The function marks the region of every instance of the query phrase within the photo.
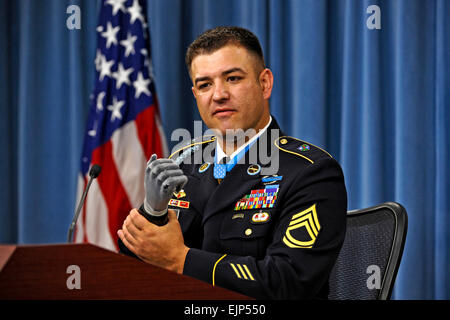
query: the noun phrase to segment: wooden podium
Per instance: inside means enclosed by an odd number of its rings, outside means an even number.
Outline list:
[[[0,299],[48,300],[73,299],[110,299],[169,300],[233,300],[252,299],[243,295],[218,287],[214,287],[209,284],[190,277],[174,273],[145,263],[136,259],[109,251],[90,244],[62,244],[58,245],[27,245],[23,246],[7,245],[0,245]],[[74,283],[80,286],[74,288]]]

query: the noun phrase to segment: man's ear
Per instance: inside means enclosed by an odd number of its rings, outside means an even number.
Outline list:
[[[195,99],[197,99],[195,89],[193,85],[191,88],[191,89]]]
[[[263,98],[267,100],[270,98],[273,86],[273,74],[270,69],[266,68],[260,73],[259,78],[259,82],[261,87],[263,91]]]

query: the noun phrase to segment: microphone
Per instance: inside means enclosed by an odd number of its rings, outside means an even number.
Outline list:
[[[101,167],[99,165],[95,164],[90,168],[89,175],[90,177],[88,183],[85,189],[79,202],[78,206],[71,224],[69,228],[67,242],[70,243],[72,242],[72,237],[75,226],[78,219],[79,214],[83,206],[88,191],[93,180],[98,177],[101,171]]]

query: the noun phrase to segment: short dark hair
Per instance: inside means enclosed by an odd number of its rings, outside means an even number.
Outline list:
[[[220,26],[203,32],[196,40],[194,40],[188,48],[186,53],[185,60],[189,73],[191,73],[191,63],[196,56],[203,54],[210,54],[229,44],[234,44],[245,48],[256,56],[264,69],[265,65],[263,53],[259,40],[253,33],[246,29],[234,26]]]

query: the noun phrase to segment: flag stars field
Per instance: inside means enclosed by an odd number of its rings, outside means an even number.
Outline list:
[[[115,119],[117,119],[121,120],[122,118],[122,114],[120,111],[123,106],[125,103],[125,101],[118,101],[116,97],[114,95],[112,105],[108,106],[107,108],[110,112],[111,110],[111,122],[115,121]]]
[[[106,48],[110,48],[111,44],[117,45],[117,38],[116,36],[120,29],[120,26],[112,27],[112,26],[111,22],[107,22],[107,30],[101,33],[101,35],[105,38],[107,42],[106,44]]]
[[[135,87],[135,98],[139,98],[142,93],[147,94],[145,95],[151,96],[151,94],[148,88],[149,82],[150,84],[150,79],[144,79],[142,72],[139,72],[137,78],[133,83],[134,89]]]
[[[110,77],[111,75],[111,67],[113,66],[114,62],[114,60],[107,61],[105,56],[101,55],[100,60],[100,73],[99,78],[101,82],[104,78],[106,76]]]
[[[134,0],[132,6],[128,8],[128,12],[130,13],[130,23],[133,24],[137,19],[141,21],[142,23],[144,22],[144,18],[141,12],[141,7],[139,4],[138,0]]]
[[[105,96],[106,93],[104,92],[100,92],[97,97],[96,106],[96,111],[98,112],[103,111],[103,100]]]
[[[119,89],[122,85],[124,83],[128,85],[132,84],[130,82],[129,75],[135,70],[132,68],[126,69],[124,68],[122,63],[120,63],[119,62],[117,71],[112,74],[113,78],[116,79],[116,89]]]
[[[137,39],[137,36],[133,36],[129,33],[128,32],[127,39],[125,40],[120,41],[120,44],[125,47],[125,57],[127,57],[131,54],[135,54],[134,43]]]
[[[123,12],[125,12],[125,7],[124,5],[127,0],[107,0],[106,3],[112,6],[112,14],[115,15],[117,14],[120,9]]]

